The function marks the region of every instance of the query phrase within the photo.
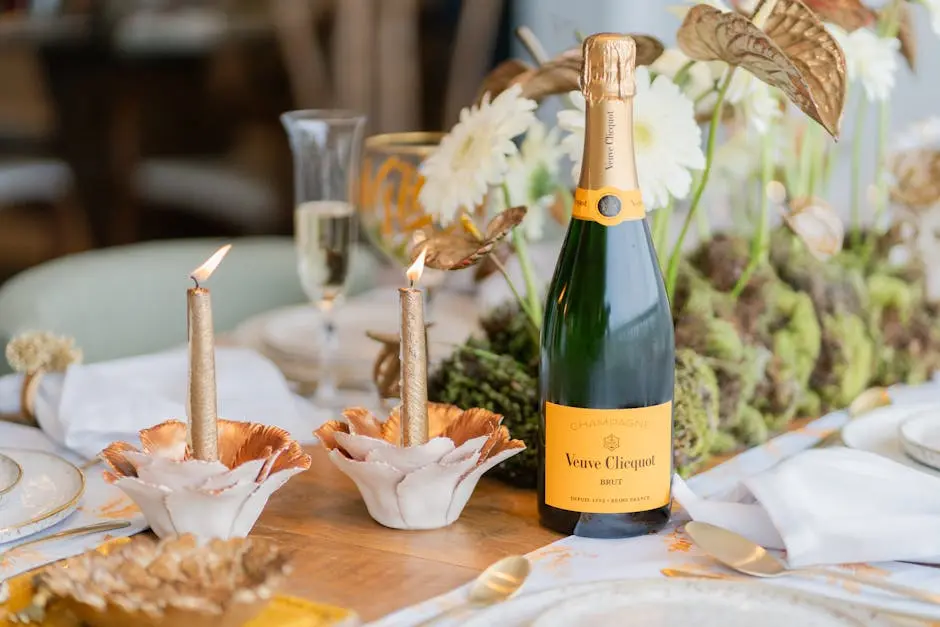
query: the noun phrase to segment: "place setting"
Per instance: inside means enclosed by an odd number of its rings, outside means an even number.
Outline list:
[[[873,9],[859,2],[763,1],[689,4],[667,11],[673,44],[611,19],[618,32],[571,32],[561,47],[522,25],[511,32],[522,58],[501,58],[452,113],[444,132],[417,131],[344,104],[357,74],[415,92],[411,75],[358,63],[329,73],[343,98],[326,98],[326,81],[293,83],[297,108],[267,120],[284,145],[279,168],[292,165],[283,236],[199,240],[160,256],[165,244],[67,256],[0,285],[0,318],[30,312],[9,329],[0,321],[10,373],[0,377],[0,627],[218,626],[223,627],[560,627],[569,625],[895,627],[940,623],[940,302],[930,288],[940,242],[933,210],[940,209],[940,117],[894,134],[895,73],[918,70],[913,25],[935,7],[893,0]],[[397,48],[420,50],[403,18],[390,28],[384,12],[349,15],[344,2],[321,16],[279,3],[274,23],[280,51],[316,63],[288,63],[287,74],[317,73],[319,47],[307,31],[335,30],[331,55],[354,56],[349,25],[372,23],[383,58]],[[74,309],[78,324],[45,323],[44,306],[26,309],[29,294],[65,296],[53,310]],[[258,200],[239,177],[226,202]],[[107,283],[112,301],[91,289]]]

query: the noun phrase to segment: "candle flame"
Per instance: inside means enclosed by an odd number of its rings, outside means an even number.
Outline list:
[[[425,247],[411,266],[407,269],[406,276],[413,286],[418,281],[422,275],[425,263],[425,259],[427,254],[427,247]]]
[[[201,265],[194,270],[190,275],[193,280],[198,284],[207,280],[212,274],[232,247],[232,244],[227,244],[218,250]]]

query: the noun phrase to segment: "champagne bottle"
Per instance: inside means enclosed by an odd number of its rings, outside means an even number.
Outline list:
[[[672,447],[672,404],[674,389],[674,332],[670,308],[637,181],[633,140],[633,112],[635,44],[631,37],[600,33],[584,40],[581,86],[587,104],[584,155],[571,219],[548,293],[540,353],[540,390],[542,403],[538,480],[540,521],[544,526],[563,533],[602,538],[630,537],[660,530],[668,521],[671,507]]]

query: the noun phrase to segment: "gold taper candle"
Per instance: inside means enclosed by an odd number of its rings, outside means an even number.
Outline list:
[[[191,274],[196,287],[188,289],[187,296],[189,367],[187,408],[189,434],[189,441],[196,459],[208,461],[218,461],[217,394],[215,362],[213,317],[209,290],[200,286],[200,282],[206,281],[232,246],[226,245],[214,254]]]
[[[427,381],[427,360],[426,329],[424,319],[422,291],[413,287],[422,274],[426,252],[426,248],[406,273],[411,285],[407,288],[400,288],[401,314],[401,414],[403,441],[404,446],[412,446],[426,443],[429,438]]]

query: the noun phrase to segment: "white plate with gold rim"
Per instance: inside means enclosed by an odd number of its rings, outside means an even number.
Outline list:
[[[30,450],[0,449],[0,454],[10,457],[22,468],[22,477],[18,483],[4,498],[0,511],[0,544],[12,542],[44,530],[62,521],[75,511],[84,492],[85,482],[83,473],[75,466],[59,456],[44,451]]]
[[[916,415],[903,421],[899,426],[898,433],[902,449],[913,459],[934,469],[940,470],[940,411],[928,411]]]
[[[10,457],[0,454],[0,503],[2,503],[4,496],[16,487],[22,477],[22,469],[18,463]]]
[[[940,476],[940,472],[913,459],[905,453],[899,435],[899,427],[906,421],[916,416],[925,415],[940,415],[940,404],[932,403],[913,403],[880,407],[848,422],[842,429],[841,438],[844,444],[849,448],[871,452],[924,472]]]
[[[519,597],[475,614],[472,619],[459,623],[464,627],[488,627],[494,625],[505,627],[558,627],[576,625],[596,627],[639,625],[646,627],[671,627],[681,625],[700,627],[792,627],[888,627],[895,624],[874,610],[867,610],[789,589],[752,582],[706,580],[639,579],[580,584]]]

